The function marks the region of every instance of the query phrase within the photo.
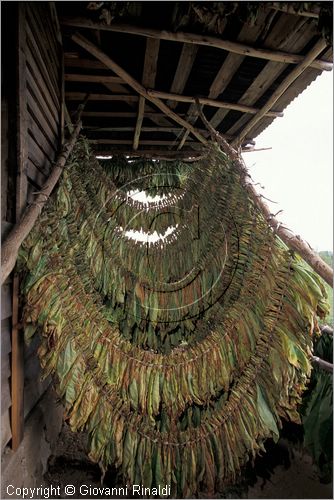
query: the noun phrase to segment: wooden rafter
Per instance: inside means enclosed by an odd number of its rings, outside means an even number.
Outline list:
[[[210,88],[210,93],[209,97],[216,99],[227,87],[245,59],[246,56],[233,53],[229,53],[225,59],[224,62]],[[263,37],[262,27],[266,14],[262,13],[258,23],[257,23],[250,29],[249,25],[244,25],[237,38],[237,41],[241,43],[254,44],[258,40],[259,36]],[[214,114],[211,120],[214,127],[220,124],[229,111],[228,109],[221,108]]]
[[[154,87],[156,78],[157,70],[157,66],[160,44],[160,40],[152,39],[148,39],[146,42],[146,47],[144,64],[143,71],[142,83],[144,87]]]
[[[203,97],[199,97],[198,99],[201,105],[206,105],[214,107],[240,111],[246,113],[255,114],[261,111],[257,108],[249,106],[221,101]],[[154,97],[157,97],[161,99],[167,99],[179,102],[195,103],[197,98],[190,96],[186,96],[177,94],[162,92],[155,90],[148,89],[148,94]],[[277,111],[268,111],[266,115],[272,117],[282,117],[284,113]]]
[[[196,45],[185,43],[182,49],[178,64],[174,77],[170,90],[171,93],[182,94],[189,77],[193,64],[195,60],[198,49]],[[172,100],[168,100],[166,104],[172,109],[175,109],[177,102]]]
[[[211,99],[216,99],[226,88],[232,79],[234,75],[244,60],[246,56],[233,53],[229,53],[226,57],[210,87],[208,97]],[[248,24],[243,26],[237,38],[237,41],[243,43],[255,43],[262,30],[262,23],[264,14],[260,14],[261,16],[259,23],[250,28]],[[193,124],[196,122],[198,115],[197,107],[193,103],[189,109],[188,113]],[[181,150],[188,136],[188,131],[185,132],[179,144],[178,149]],[[229,110],[225,108],[219,108],[214,116],[227,114]]]
[[[65,67],[79,68],[90,69],[106,69],[104,64],[99,61],[85,58],[80,58],[78,53],[76,57],[70,55],[70,54],[65,52],[64,57]]]
[[[144,65],[143,70],[142,83],[144,87],[154,87],[156,78],[158,57],[160,44],[160,40],[151,39],[147,39],[146,43],[146,47]],[[140,96],[139,100],[137,120],[135,130],[133,142],[133,149],[136,150],[138,149],[139,141],[141,130],[145,109],[145,97]]]
[[[98,29],[116,32],[126,33],[146,37],[178,42],[209,46],[242,55],[289,64],[298,64],[303,61],[304,56],[299,54],[293,54],[285,52],[259,48],[244,44],[221,39],[217,37],[191,33],[162,31],[160,30],[145,28],[129,25],[112,23],[108,25],[102,22],[94,22],[86,18],[62,18],[61,23],[68,26],[85,28]],[[316,69],[331,71],[334,65],[331,62],[320,60],[314,60],[310,66]]]
[[[133,151],[134,150],[120,149],[113,149],[111,150],[95,150],[95,155],[100,156],[123,155],[133,157],[139,157],[152,159],[152,158],[169,160],[182,159],[185,161],[189,159],[193,159],[197,160],[201,158],[203,154],[200,150],[183,150],[182,152],[174,151],[170,151],[162,149],[145,149]]]
[[[93,126],[86,126],[82,127],[87,131],[100,132],[133,132],[136,128],[132,126],[123,126],[117,127],[113,126],[109,127]],[[149,126],[145,126],[141,128],[141,132],[148,132],[171,133],[178,133],[184,130],[183,128],[174,126],[169,127]],[[208,132],[204,129],[198,129],[204,136]],[[136,115],[134,112],[133,114],[135,117]]]
[[[270,7],[271,9],[295,15],[311,18],[315,18],[315,19],[319,18],[320,8],[319,6],[310,6],[311,11],[303,8],[303,4],[304,3],[300,2],[300,8],[295,8],[294,5],[288,5],[287,2],[270,2]]]
[[[145,103],[145,98],[142,96],[140,96],[139,101],[137,118],[133,141],[133,149],[136,150],[138,149],[139,141],[141,130],[144,115]]]
[[[109,69],[104,63],[96,59],[81,58],[78,52],[67,52],[65,55],[65,62],[68,67],[75,67],[89,69],[101,69],[105,70]],[[171,122],[166,118],[165,114],[155,112],[154,108],[146,104],[145,109],[145,115],[156,124],[160,126],[171,126]],[[130,91],[127,86],[120,83],[110,83],[104,79],[102,83],[110,92],[121,95],[130,94]],[[125,102],[131,107],[137,108],[138,98],[134,102],[130,99]],[[109,117],[126,117],[126,114],[119,116],[111,114]],[[92,116],[94,115],[85,114],[82,116]],[[127,116],[130,117],[137,116],[137,112],[132,116]],[[105,100],[113,100],[110,97]],[[98,114],[95,116],[104,116]],[[120,81],[124,81],[121,78]]]
[[[116,76],[107,76],[78,74],[66,73],[65,76],[65,81],[80,82],[91,83],[89,82],[95,83],[99,83],[103,84],[108,83],[123,83],[122,79]]]
[[[101,94],[93,93],[89,95],[89,101],[117,101],[134,102],[138,102],[139,98],[137,95],[129,95],[107,94]],[[65,95],[68,100],[78,101],[82,101],[86,94],[83,92],[66,92]]]
[[[100,60],[116,74],[119,76],[139,94],[151,102],[170,118],[190,131],[200,142],[205,143],[208,141],[191,125],[164,104],[160,99],[150,96],[144,86],[135,79],[120,66],[94,44],[79,34],[72,35],[72,40],[85,49],[90,53]]]
[[[88,117],[111,118],[133,118],[137,116],[137,112],[117,112],[101,111],[103,112],[97,111],[88,111],[83,113],[82,117]],[[152,119],[156,118],[160,118],[166,116],[162,113],[154,112],[145,112],[145,116]],[[186,115],[180,114],[178,115],[182,117]]]
[[[295,46],[295,50],[302,50],[309,39],[299,33],[303,32],[303,28],[307,22],[307,18],[300,18],[292,19],[288,22],[283,18],[279,19],[274,28],[268,35],[265,40],[264,45],[269,47],[276,44],[279,49],[290,49]],[[287,66],[279,63],[269,61],[253,81],[237,103],[247,105],[253,105],[271,86]],[[227,114],[226,110],[221,109],[217,111],[210,121],[214,128],[220,124]],[[248,117],[244,115],[233,124],[231,134],[235,135],[246,122]]]
[[[87,111],[82,114],[83,117],[104,118],[133,118],[137,116],[137,112],[119,112],[101,111],[103,112],[97,111]]]
[[[133,141],[129,139],[89,139],[92,144],[121,145],[132,145]],[[174,141],[170,140],[141,140],[141,144],[144,145],[160,146],[164,145],[169,146],[174,144]],[[192,142],[194,141],[190,141],[188,142]]]
[[[273,93],[261,110],[250,120],[237,137],[232,142],[233,146],[239,145],[242,141],[264,115],[278,100],[293,82],[309,67],[310,67],[315,58],[326,48],[327,44],[324,39],[320,39],[308,53],[300,64],[298,64],[278,87]]]

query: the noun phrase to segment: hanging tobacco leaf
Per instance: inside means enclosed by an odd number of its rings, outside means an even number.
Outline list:
[[[318,278],[307,270],[298,256],[293,256],[270,228],[244,189],[237,166],[214,144],[209,145],[206,158],[191,164],[140,161],[130,163],[120,156],[107,163],[98,163],[82,137],[74,150],[57,191],[21,248],[20,266],[26,270],[22,291],[25,297],[24,321],[28,338],[39,332],[42,338],[39,354],[45,375],[53,374],[65,407],[65,414],[73,430],[85,429],[90,437],[90,457],[104,468],[111,464],[116,466],[128,484],[142,484],[146,487],[171,484],[171,497],[215,494],[233,481],[247,459],[262,450],[266,437],[277,438],[281,417],[298,420],[297,407],[311,371],[312,332],[318,332],[317,317],[327,313],[324,288]],[[146,202],[131,195],[134,189],[163,197]],[[147,235],[164,234],[170,223],[174,230],[153,243]],[[144,229],[145,241],[135,241],[130,234]]]

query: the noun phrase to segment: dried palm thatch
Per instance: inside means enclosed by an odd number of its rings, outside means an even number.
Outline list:
[[[99,165],[82,137],[76,146],[55,196],[20,250],[20,262],[27,271],[23,286],[26,301],[24,319],[27,339],[39,330],[42,338],[39,354],[45,375],[54,374],[59,393],[65,404],[66,416],[73,431],[86,429],[90,437],[90,457],[104,468],[115,463],[128,484],[142,484],[146,487],[171,484],[171,496],[188,497],[197,494],[218,492],[235,479],[245,461],[260,451],[267,436],[277,438],[282,418],[300,420],[296,407],[311,371],[310,360],[313,333],[318,331],[316,316],[327,314],[323,286],[296,255],[292,255],[270,228],[242,185],[242,177],[236,165],[212,143],[205,158],[196,163],[139,161],[129,162],[120,157]],[[153,244],[134,241],[128,231],[142,228],[148,233],[165,234],[170,225],[175,231]],[[144,189],[151,196],[158,194],[163,197],[146,203],[137,200],[132,191]]]

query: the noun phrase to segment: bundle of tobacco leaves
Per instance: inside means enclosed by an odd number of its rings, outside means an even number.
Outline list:
[[[248,195],[237,167],[215,144],[208,146],[207,155],[196,163],[152,161],[131,161],[118,157],[99,163],[91,152],[86,139],[80,138],[69,161],[57,190],[21,249],[20,260],[25,276],[22,290],[25,296],[24,323],[27,340],[38,331],[42,338],[39,354],[45,376],[53,374],[72,430],[86,429],[90,437],[90,457],[105,469],[110,463],[116,466],[128,484],[142,484],[146,487],[171,484],[171,496],[188,497],[220,491],[235,479],[242,465],[261,450],[266,437],[278,437],[282,418],[299,421],[297,407],[311,370],[312,335],[318,331],[317,318],[326,314],[325,290],[317,277],[309,271],[298,256],[292,254],[274,233]],[[132,238],[142,230],[143,242]]]

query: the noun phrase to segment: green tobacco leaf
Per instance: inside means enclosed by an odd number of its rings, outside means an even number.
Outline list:
[[[259,411],[259,415],[262,421],[267,428],[273,432],[275,440],[278,440],[279,436],[279,433],[276,422],[272,413],[267,403],[262,390],[260,386],[256,384],[257,390],[257,407]]]
[[[99,164],[87,140],[79,138],[55,191],[25,243],[18,259],[26,277],[22,287],[24,306],[23,320],[27,338],[31,338],[37,328],[42,337],[38,352],[45,376],[52,374],[66,408],[66,416],[73,430],[82,429],[88,433],[91,458],[99,463],[102,469],[115,465],[125,484],[140,484],[147,487],[171,482],[173,498],[199,497],[202,492],[213,497],[235,478],[249,457],[264,449],[264,441],[270,434],[277,440],[281,414],[297,420],[297,406],[310,369],[308,354],[312,348],[312,327],[317,324],[316,312],[324,313],[324,290],[299,257],[295,257],[276,236],[244,187],[244,172],[218,145],[209,143],[200,160],[195,162],[131,160],[118,156]],[[306,438],[319,461],[329,454],[324,441],[329,441],[329,409],[332,404],[327,383],[311,381],[316,389],[305,414]],[[135,241],[125,232],[129,229],[163,232],[171,224],[174,233],[148,246]],[[130,194],[137,190],[151,195],[164,194],[165,198],[144,204]],[[321,353],[330,355],[331,346],[322,343]]]

